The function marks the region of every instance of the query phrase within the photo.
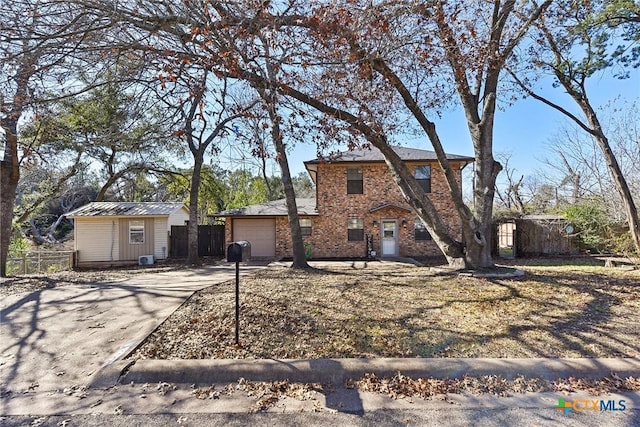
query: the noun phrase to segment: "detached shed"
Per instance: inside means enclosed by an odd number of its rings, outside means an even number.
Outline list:
[[[162,203],[150,202],[146,203],[128,202],[92,202],[65,215],[74,220],[74,248],[76,252],[76,264],[80,266],[94,264],[123,264],[137,262],[141,256],[153,256],[154,260],[167,258],[169,253],[169,233],[172,225],[184,225],[189,218],[189,209],[182,203]]]

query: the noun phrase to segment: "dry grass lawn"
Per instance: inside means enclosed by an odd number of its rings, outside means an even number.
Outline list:
[[[156,330],[134,354],[135,358],[187,359],[194,358],[451,357],[640,357],[640,271],[627,268],[609,268],[572,264],[551,265],[526,266],[527,275],[523,278],[493,279],[438,274],[429,268],[375,262],[348,264],[310,271],[296,271],[285,268],[271,268],[256,276],[241,280],[241,301],[240,346],[234,345],[234,282],[214,286],[197,293]]]

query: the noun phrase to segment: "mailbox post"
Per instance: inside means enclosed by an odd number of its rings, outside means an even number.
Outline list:
[[[251,244],[247,241],[238,241],[230,244],[227,249],[227,262],[235,262],[236,271],[235,292],[235,344],[239,345],[239,316],[240,312],[239,295],[239,263],[249,261],[251,254]]]

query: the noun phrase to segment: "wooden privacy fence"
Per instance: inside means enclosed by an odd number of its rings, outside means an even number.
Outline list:
[[[18,274],[36,274],[53,272],[73,269],[74,265],[75,255],[75,251],[19,251],[16,256],[7,258],[7,269],[9,273],[13,275]]]
[[[572,236],[567,233],[566,228],[569,224],[565,219],[549,217],[541,218],[525,218],[527,217],[516,220],[516,229],[515,250],[516,256],[560,255],[567,255],[579,253],[578,247]]]
[[[223,256],[225,253],[225,230],[224,225],[198,225],[198,256]],[[186,257],[188,253],[188,231],[187,226],[171,226],[169,252],[169,257]]]
[[[503,221],[494,226],[494,246],[493,251],[494,255],[520,257],[546,255],[570,255],[579,253],[579,247],[574,236],[570,234],[570,224],[561,217],[553,215],[530,215]]]

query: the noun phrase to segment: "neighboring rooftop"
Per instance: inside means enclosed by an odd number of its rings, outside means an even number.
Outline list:
[[[169,215],[179,209],[187,207],[182,203],[150,202],[92,202],[66,214],[68,218],[98,216],[158,216]]]
[[[373,146],[368,147],[351,151],[346,151],[318,158],[303,163],[308,164],[314,164],[327,162],[331,163],[342,162],[383,162],[384,158],[381,152]],[[392,148],[400,157],[403,161],[432,161],[437,160],[436,152],[429,150],[425,150],[400,146],[392,146]],[[474,161],[473,157],[451,154],[447,154],[449,160]]]
[[[212,215],[217,217],[228,216],[287,216],[286,198],[260,204],[252,205],[240,208],[226,210]],[[316,208],[316,198],[296,198],[296,202],[299,215],[318,215]]]

